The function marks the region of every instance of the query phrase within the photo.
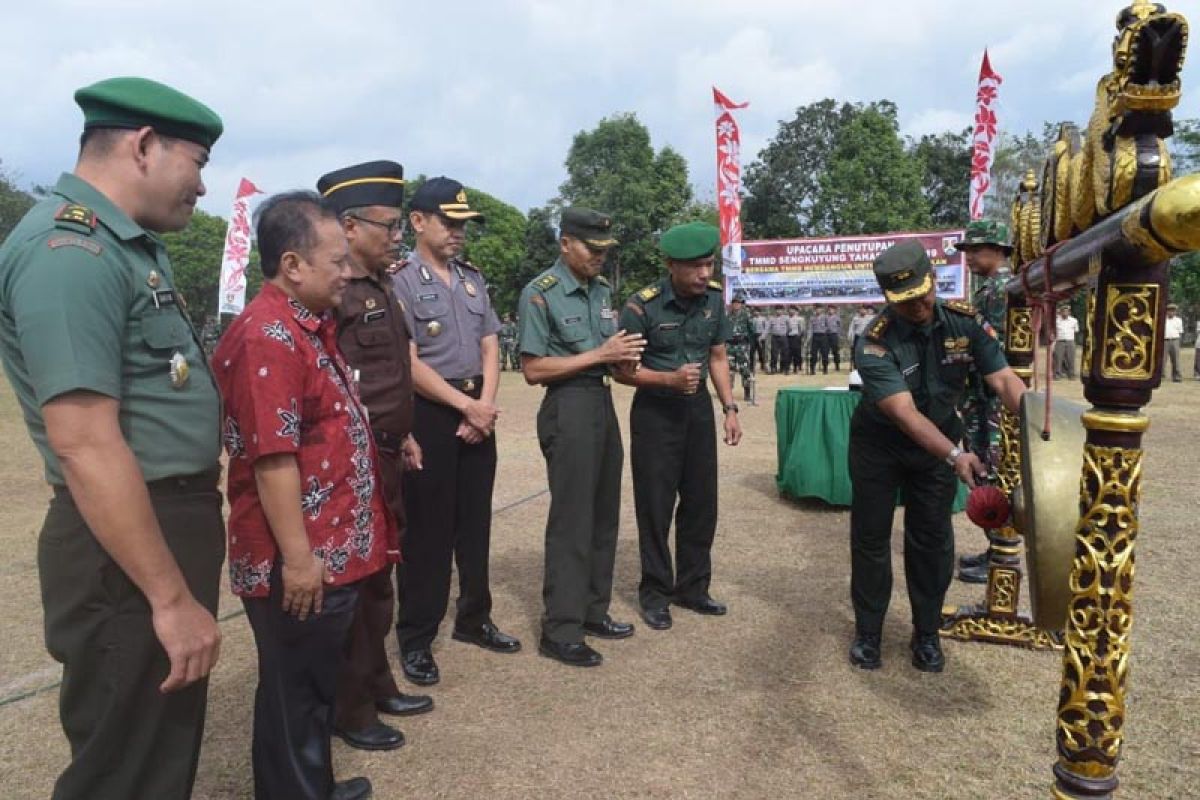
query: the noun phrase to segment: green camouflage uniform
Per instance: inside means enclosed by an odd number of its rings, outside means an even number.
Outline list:
[[[728,317],[731,333],[730,338],[727,343],[727,350],[731,371],[740,374],[744,391],[748,400],[752,378],[752,370],[750,356],[750,351],[756,340],[756,335],[752,318],[748,310],[744,308],[737,311],[729,313]]]
[[[500,366],[502,370],[509,369],[518,370],[518,357],[516,345],[517,339],[517,327],[515,323],[506,320],[501,326],[499,332]]]
[[[995,472],[1001,462],[1000,434],[1001,400],[989,388],[977,370],[972,369],[968,376],[968,388],[960,408],[965,424],[965,441],[970,451],[978,456],[991,473]],[[995,275],[981,281],[973,296],[973,302],[976,313],[990,325],[991,331],[1003,348],[1006,305],[1004,287],[1011,275],[1007,267],[1002,267]]]

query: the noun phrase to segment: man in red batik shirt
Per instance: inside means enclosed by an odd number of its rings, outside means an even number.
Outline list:
[[[398,558],[397,530],[385,504],[373,438],[350,371],[336,347],[336,322],[328,312],[339,303],[352,269],[346,239],[333,209],[313,193],[299,192],[270,197],[257,212],[257,234],[265,285],[223,336],[212,360],[225,405],[224,439],[229,458],[229,555],[232,591],[242,597],[259,652],[259,683],[256,693],[252,756],[256,800],[355,800],[371,796],[371,784],[365,777],[334,784],[330,752],[333,701],[347,634],[353,618],[359,582]]]

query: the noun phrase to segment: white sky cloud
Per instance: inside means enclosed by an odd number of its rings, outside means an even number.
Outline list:
[[[1099,71],[1106,63],[1119,2],[1014,0],[984,5],[951,0],[739,0],[467,0],[438,4],[369,0],[339,2],[214,0],[202,5],[165,2],[47,0],[7,5],[4,48],[0,48],[1,160],[25,182],[49,183],[72,166],[81,121],[70,95],[80,86],[117,74],[141,74],[176,85],[208,103],[224,117],[227,131],[213,153],[204,208],[225,215],[238,179],[247,175],[269,192],[311,185],[326,170],[382,156],[401,161],[410,173],[449,174],[525,209],[551,199],[564,177],[562,163],[573,135],[607,116],[632,111],[649,127],[655,146],[669,144],[686,156],[698,195],[711,198],[714,173],[711,84],[751,106],[740,114],[746,164],[798,106],[829,96],[857,103],[886,98],[896,102],[907,135],[962,129],[970,121],[980,54],[989,46],[995,68],[1003,75],[1001,126],[1013,132],[1040,130],[1043,120],[1087,120]],[[1196,116],[1200,71],[1193,62],[1185,71],[1183,116]]]

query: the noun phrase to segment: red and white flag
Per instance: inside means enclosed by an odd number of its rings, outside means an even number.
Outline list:
[[[240,314],[245,305],[246,273],[251,247],[249,199],[254,194],[263,193],[250,180],[243,178],[240,183],[234,203],[226,236],[220,276],[218,305],[220,314]]]
[[[713,86],[714,107],[716,118],[717,161],[717,199],[722,250],[722,269],[727,274],[740,274],[742,230],[740,219],[741,196],[740,131],[731,111],[748,107],[749,103],[735,104]]]
[[[985,50],[980,71],[977,92],[977,106],[974,122],[973,146],[969,200],[970,219],[975,220],[983,217],[984,197],[991,187],[991,170],[998,131],[997,115],[994,109],[1002,79],[992,68],[987,51]]]

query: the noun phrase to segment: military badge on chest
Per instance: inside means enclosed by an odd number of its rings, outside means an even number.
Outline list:
[[[944,349],[944,355],[941,364],[959,364],[972,363],[974,359],[970,351],[970,341],[969,337],[963,336],[955,338],[946,338],[943,343]]]

